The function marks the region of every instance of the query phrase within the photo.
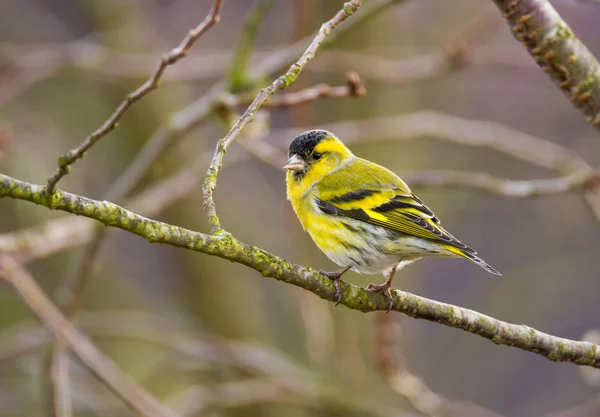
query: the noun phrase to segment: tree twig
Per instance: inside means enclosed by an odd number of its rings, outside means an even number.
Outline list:
[[[579,183],[579,175],[596,178],[592,168],[580,157],[570,150],[554,143],[493,122],[472,120],[429,111],[421,111],[403,115],[371,119],[362,121],[333,123],[319,126],[338,134],[348,144],[387,140],[410,140],[425,137],[429,137],[469,146],[484,146],[539,166],[555,170],[565,176],[544,180],[533,184],[516,182],[508,184],[513,196],[544,191],[559,187],[566,182],[576,188]],[[0,251],[8,252],[23,264],[90,241],[95,226],[84,218],[68,217],[50,220],[43,225],[0,235]],[[200,173],[211,159],[208,155],[200,155],[194,163],[184,167],[158,184],[154,185],[127,201],[127,207],[143,215],[153,216],[198,186],[201,181]],[[269,144],[275,140],[280,141],[284,138],[292,139],[302,129],[273,129],[264,140],[243,140],[239,143],[266,163],[279,167],[285,159],[286,150]],[[593,208],[600,206],[600,198],[595,197],[597,188],[591,180],[584,183],[586,200]],[[429,185],[416,176],[420,185]],[[596,213],[600,220],[600,208]],[[488,185],[484,182],[487,192]]]
[[[219,140],[214,156],[206,175],[203,186],[203,206],[213,234],[222,231],[213,198],[213,193],[217,184],[217,177],[222,164],[224,155],[230,145],[245,127],[252,122],[257,111],[275,92],[286,88],[294,82],[308,62],[313,59],[318,49],[329,34],[341,23],[354,13],[362,5],[362,0],[349,0],[344,6],[334,17],[322,25],[319,31],[309,46],[296,62],[292,64],[286,73],[279,77],[268,86],[262,89],[241,117],[230,130],[225,137]]]
[[[177,415],[160,403],[151,395],[129,377],[111,360],[100,352],[94,344],[63,316],[42,291],[28,272],[21,268],[8,255],[1,255],[0,260],[0,277],[4,278],[15,290],[40,321],[44,323],[49,330],[76,354],[79,359],[126,404],[141,415],[149,417],[174,417]]]
[[[48,178],[47,189],[47,195],[50,196],[53,192],[56,185],[60,179],[69,173],[71,165],[83,156],[94,144],[113,130],[126,112],[133,104],[158,87],[161,78],[168,66],[172,65],[186,56],[194,43],[209,29],[219,21],[219,15],[223,0],[214,0],[210,11],[204,20],[197,26],[189,31],[187,35],[177,47],[171,50],[161,58],[157,67],[149,79],[136,90],[128,95],[121,103],[113,113],[103,124],[103,125],[91,134],[78,146],[65,154],[58,159],[58,169],[55,174]]]
[[[171,115],[167,123],[156,131],[149,139],[125,171],[111,187],[104,198],[117,202],[135,188],[146,174],[156,159],[174,144],[178,140],[210,116],[227,88],[227,82],[221,81],[214,86],[209,92],[185,108]],[[248,71],[248,78],[253,79],[268,75],[279,70],[304,51],[313,39],[312,35],[265,57],[254,67]],[[362,13],[347,22],[328,36],[324,43],[330,42],[338,36],[358,24],[382,12],[391,6],[404,2],[406,0],[373,0],[362,8]]]
[[[550,77],[576,108],[582,112],[588,122],[600,131],[600,64],[597,60],[573,32],[547,0],[493,0],[507,22],[515,38],[521,42],[537,63]]]
[[[347,81],[346,85],[333,87],[327,84],[319,84],[315,86],[295,92],[287,93],[273,96],[261,106],[264,109],[274,109],[285,108],[302,104],[322,98],[334,98],[361,97],[366,94],[366,89],[358,73],[351,71],[346,74]],[[254,97],[247,94],[241,96],[232,94],[222,95],[221,105],[231,109],[240,106],[250,105]]]
[[[144,238],[150,242],[166,244],[215,256],[248,266],[261,274],[305,289],[329,301],[336,300],[335,289],[331,280],[310,268],[296,265],[259,248],[245,243],[222,231],[215,235],[207,235],[143,217],[107,201],[98,201],[57,190],[50,201],[45,197],[45,187],[25,182],[0,174],[0,197],[16,198],[54,209],[95,219],[108,226],[120,228]],[[574,341],[546,334],[527,326],[507,323],[471,310],[423,298],[403,291],[394,290],[395,299],[392,310],[402,313],[414,318],[423,319],[463,330],[478,335],[495,343],[515,347],[538,354],[552,361],[571,362],[581,366],[589,366],[600,368],[600,346],[587,342]],[[369,292],[358,286],[342,282],[342,304],[352,309],[364,312],[385,310],[389,307],[386,295]]]
[[[471,120],[438,112],[425,110],[399,115],[374,118],[350,122],[342,122],[320,125],[320,128],[332,131],[348,144],[363,143],[386,140],[412,140],[418,138],[429,137],[467,146],[483,146],[503,153],[517,159],[566,174],[590,173],[594,170],[585,160],[571,150],[554,143],[492,121],[482,120]],[[273,129],[266,140],[277,138],[293,138],[303,130],[301,127],[291,129]]]

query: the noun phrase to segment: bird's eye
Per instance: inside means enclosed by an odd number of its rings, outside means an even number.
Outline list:
[[[319,153],[315,153],[317,152],[313,153],[312,157],[314,160],[318,160],[321,159],[322,155]]]

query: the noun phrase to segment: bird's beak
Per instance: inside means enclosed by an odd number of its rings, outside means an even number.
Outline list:
[[[295,154],[286,162],[286,163],[283,167],[284,170],[288,170],[300,172],[306,170],[307,166],[307,165],[299,155]]]

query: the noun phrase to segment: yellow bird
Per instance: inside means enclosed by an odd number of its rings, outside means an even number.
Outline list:
[[[367,274],[383,273],[387,280],[382,284],[369,284],[367,291],[383,291],[389,299],[389,310],[394,305],[390,290],[395,272],[407,264],[426,256],[460,258],[465,258],[494,274],[501,274],[476,255],[476,251],[463,244],[444,229],[435,215],[410,189],[406,183],[391,171],[377,164],[355,156],[336,136],[326,130],[311,130],[298,135],[291,143],[289,149],[289,159],[283,168],[286,170],[287,196],[304,229],[308,232],[318,247],[334,262],[344,268],[334,272],[319,271],[334,281],[338,303],[341,299],[339,281],[341,276],[350,269]]]

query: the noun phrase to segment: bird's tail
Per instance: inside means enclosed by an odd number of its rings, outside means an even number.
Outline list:
[[[449,245],[443,246],[450,252],[459,256],[465,258],[479,266],[489,272],[496,275],[501,275],[501,273],[492,267],[479,257],[478,257],[476,252],[472,249],[468,247],[464,248],[459,248],[455,246]]]

